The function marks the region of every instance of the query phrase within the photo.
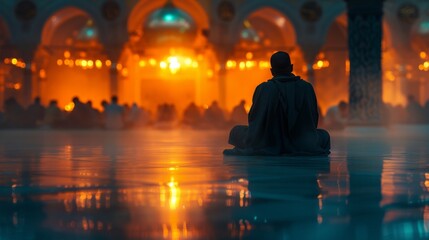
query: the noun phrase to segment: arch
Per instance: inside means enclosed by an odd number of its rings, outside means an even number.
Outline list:
[[[135,5],[128,18],[128,32],[132,32],[139,31],[142,25],[150,14],[155,10],[160,8],[165,5],[166,1],[141,0]],[[199,1],[185,0],[174,0],[173,4],[190,15],[195,22],[199,30],[209,28],[209,20],[206,12],[202,6],[200,5]]]
[[[294,6],[289,3],[285,1],[279,1],[275,0],[269,1],[270,0],[262,1],[252,0],[242,5],[237,13],[236,19],[231,23],[231,27],[229,29],[229,36],[230,38],[229,43],[233,44],[237,42],[239,37],[238,33],[242,26],[243,21],[249,17],[252,13],[262,8],[266,8],[266,7],[270,8],[275,9],[283,15],[288,21],[292,23],[293,30],[296,35],[298,35],[297,30],[302,25],[299,19],[299,15]]]
[[[97,5],[85,0],[81,1],[70,1],[66,2],[62,1],[52,1],[52,3],[42,8],[40,13],[38,14],[39,18],[37,18],[32,29],[32,36],[34,36],[38,39],[41,40],[42,33],[45,26],[49,19],[54,16],[63,9],[67,9],[69,7],[75,8],[79,9],[84,12],[87,13],[94,22],[98,29],[99,33],[99,39],[107,39],[108,37],[107,27],[104,24],[105,21],[99,13],[99,10]]]
[[[74,18],[82,16],[87,16],[91,17],[87,13],[80,9],[73,7],[67,7],[58,11],[49,18],[45,23],[45,25],[42,31],[41,40],[41,44],[42,46],[51,45],[52,43],[52,38],[54,37],[56,30],[60,27],[65,23]],[[98,26],[96,26],[97,28],[98,30]]]
[[[324,18],[321,24],[321,32],[323,39],[327,38],[328,31],[332,24],[337,23],[341,24],[343,26],[347,27],[348,23],[347,15],[347,11],[345,3],[341,2],[342,3],[335,4],[330,10]],[[394,15],[392,15],[391,11],[387,11],[385,5],[384,16],[382,20],[383,32],[383,39],[385,46],[392,46],[392,18],[394,18]]]

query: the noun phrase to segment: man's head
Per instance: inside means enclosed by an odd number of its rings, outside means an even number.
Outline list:
[[[293,70],[293,64],[291,64],[291,62],[290,57],[288,53],[282,51],[278,51],[272,55],[270,60],[271,68],[271,72],[273,76],[284,75],[290,74]]]

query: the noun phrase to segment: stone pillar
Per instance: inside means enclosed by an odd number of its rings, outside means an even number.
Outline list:
[[[360,125],[377,125],[381,124],[382,90],[382,71],[381,52],[382,30],[383,0],[346,0],[348,12],[348,38],[350,65],[349,90],[349,100],[350,106],[349,119],[351,124]]]
[[[119,78],[118,74],[119,74],[117,66],[118,66],[119,60],[122,53],[123,48],[122,45],[120,46],[105,46],[107,55],[110,61],[111,61],[111,65],[109,71],[110,92],[110,96],[119,94]]]
[[[307,81],[314,85],[316,84],[315,79],[315,73],[313,67],[313,65],[321,48],[321,44],[313,43],[314,44],[301,43],[300,46],[301,47],[304,59],[306,61],[307,67]]]
[[[35,52],[37,48],[37,46],[32,46],[26,45],[28,46],[17,46],[18,52],[19,52],[18,57],[22,59],[25,63],[25,67],[22,71],[23,75],[22,90],[22,102],[24,106],[29,106],[33,101],[33,63]]]
[[[216,54],[218,61],[219,66],[218,75],[218,86],[219,96],[218,98],[219,104],[222,108],[226,108],[227,106],[227,91],[226,82],[227,74],[226,63],[231,53],[231,45],[218,44],[215,48]]]

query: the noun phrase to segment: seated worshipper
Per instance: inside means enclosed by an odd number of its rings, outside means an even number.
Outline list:
[[[341,101],[336,105],[329,108],[328,108],[324,121],[324,126],[325,128],[334,130],[335,129],[339,130],[344,128],[347,124],[348,116],[348,105],[345,101]]]
[[[106,106],[105,109],[105,128],[111,130],[118,130],[123,128],[124,126],[123,116],[124,110],[122,106],[118,104],[118,100],[117,96],[112,96],[111,99],[111,103]]]
[[[260,84],[256,89],[253,96],[253,102],[248,117],[248,126],[237,125],[230,131],[229,143],[236,148],[224,150],[224,154],[229,155],[298,155],[327,156],[330,152],[330,136],[328,132],[321,129],[317,129],[318,119],[317,101],[315,93],[311,84],[292,74],[293,68],[288,53],[279,51],[273,54],[270,60],[273,78]]]
[[[236,124],[246,124],[247,122],[247,113],[245,107],[245,100],[241,100],[239,104],[233,108],[230,118],[230,122],[235,125]]]

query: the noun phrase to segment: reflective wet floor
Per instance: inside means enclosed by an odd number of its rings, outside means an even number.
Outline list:
[[[227,131],[157,130],[117,131],[65,131],[9,130],[0,132],[0,239],[360,239],[429,239],[429,126],[395,126],[388,128],[351,128],[341,132],[332,132],[332,154],[328,157],[311,158],[289,157],[223,157],[222,150],[227,147]]]

